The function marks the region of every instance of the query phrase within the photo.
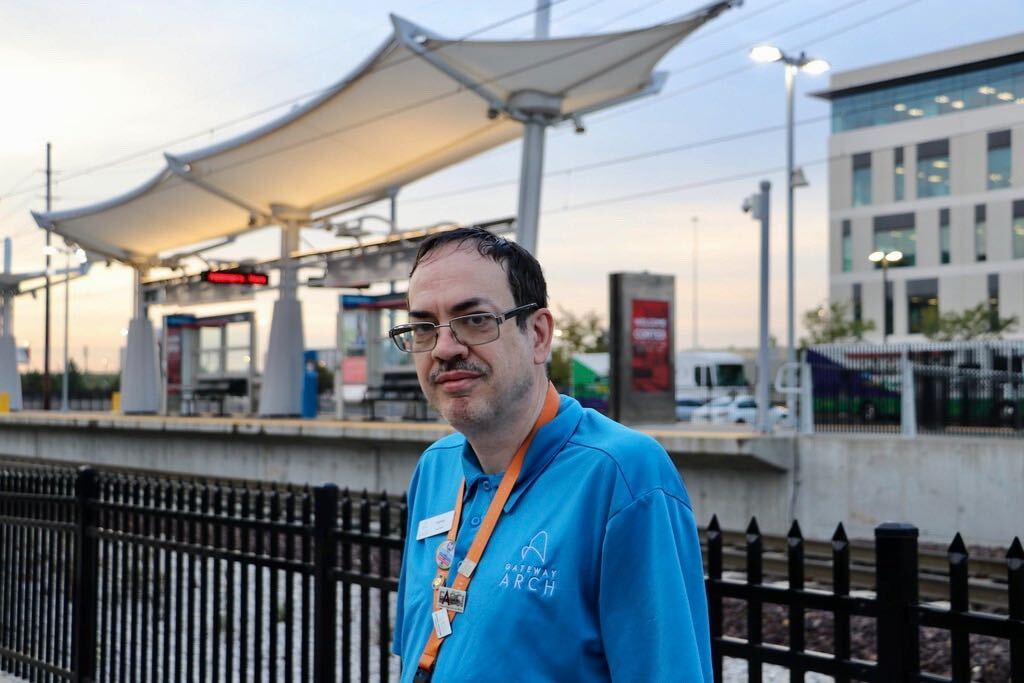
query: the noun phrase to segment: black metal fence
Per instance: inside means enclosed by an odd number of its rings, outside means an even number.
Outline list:
[[[905,394],[910,395],[913,412],[911,420],[916,432],[938,434],[1024,436],[1024,342],[992,341],[988,342],[868,345],[839,344],[814,346],[804,352],[813,388],[814,430],[895,433],[904,431]]]
[[[34,681],[396,681],[399,667],[389,648],[406,514],[404,502],[383,496],[351,495],[330,485],[318,488],[214,483],[179,478],[0,464],[0,670]],[[917,530],[907,525],[884,525],[876,529],[872,591],[856,593],[857,579],[851,582],[850,544],[840,527],[831,544],[830,576],[822,579],[820,561],[805,557],[805,544],[795,523],[786,541],[784,582],[767,582],[765,539],[753,521],[745,536],[743,575],[725,571],[728,557],[717,520],[706,531],[707,582],[716,680],[722,681],[723,656],[747,660],[749,681],[760,681],[765,662],[790,668],[794,682],[813,670],[843,681],[969,681],[972,633],[1002,639],[1008,643],[1012,681],[1024,680],[1024,550],[1016,538],[1006,557],[1005,608],[999,613],[972,611],[966,548],[958,536],[948,553],[948,605],[924,602],[919,597]],[[951,672],[920,672],[918,633],[925,626],[949,632]],[[833,621],[832,652],[816,652],[807,647],[805,620],[809,612],[829,612]],[[764,606],[782,605],[789,615],[786,643],[764,642]],[[851,646],[851,619],[869,619],[874,625],[876,646],[860,657]],[[725,634],[722,612],[730,601],[744,605],[746,637]]]

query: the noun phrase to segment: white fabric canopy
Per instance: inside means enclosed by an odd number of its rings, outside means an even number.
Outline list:
[[[520,136],[520,121],[528,115],[522,95],[538,94],[558,108],[547,115],[562,119],[656,90],[660,82],[650,71],[663,55],[684,37],[737,1],[727,0],[713,4],[682,19],[641,30],[564,39],[515,41],[460,41],[440,38],[406,20],[393,16],[394,33],[354,74],[325,91],[322,95],[262,127],[222,143],[186,154],[166,155],[167,167],[141,187],[108,201],[75,209],[34,215],[37,222],[89,250],[138,266],[155,265],[166,252],[281,221],[286,217],[303,223],[313,214],[382,198],[394,189]]]

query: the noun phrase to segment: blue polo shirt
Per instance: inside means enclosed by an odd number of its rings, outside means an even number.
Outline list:
[[[712,681],[707,606],[699,540],[690,501],[678,473],[660,444],[562,396],[558,416],[539,431],[525,457],[523,468],[470,585],[465,611],[454,618],[451,635],[443,640],[433,679],[441,683],[476,680],[533,681]],[[411,681],[431,629],[432,581],[437,571],[435,552],[445,533],[417,540],[418,522],[452,510],[460,479],[466,477],[465,497],[450,586],[496,491],[502,475],[485,475],[465,437],[456,433],[433,444],[420,459],[409,487],[409,527],[398,594],[393,651],[403,659],[402,681]]]

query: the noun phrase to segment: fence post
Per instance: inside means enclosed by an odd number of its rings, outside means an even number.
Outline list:
[[[916,437],[917,429],[915,390],[913,363],[907,351],[903,349],[900,359],[901,381],[901,432],[904,437]]]
[[[876,572],[876,586],[878,610],[877,626],[878,680],[895,682],[908,681],[919,671],[919,635],[914,611],[918,602],[918,581],[917,528],[907,523],[885,523],[875,528]]]
[[[314,489],[314,529],[313,533],[314,567],[313,572],[314,594],[314,632],[313,637],[314,683],[328,683],[334,681],[336,668],[336,641],[337,633],[336,582],[333,572],[337,566],[337,546],[334,534],[337,528],[338,500],[338,489],[333,483]],[[343,624],[344,629],[350,628],[348,624]]]
[[[83,466],[78,472],[75,482],[76,508],[74,586],[72,597],[73,630],[72,637],[72,667],[75,681],[90,682],[96,678],[97,607],[98,589],[98,538],[89,534],[89,528],[96,529],[98,515],[95,506],[99,492],[96,470]]]

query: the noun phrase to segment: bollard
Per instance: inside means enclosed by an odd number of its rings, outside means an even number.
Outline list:
[[[8,414],[10,411],[10,396],[8,392],[0,392],[0,414]]]
[[[111,413],[121,413],[121,392],[112,392],[111,397]]]

